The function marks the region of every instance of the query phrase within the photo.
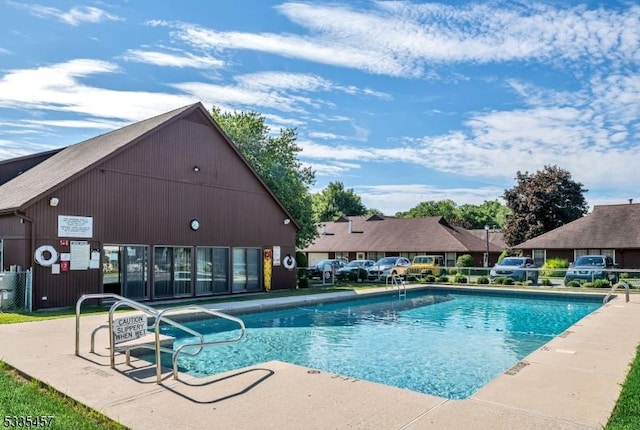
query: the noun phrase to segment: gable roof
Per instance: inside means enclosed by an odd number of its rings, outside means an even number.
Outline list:
[[[486,252],[486,240],[475,236],[465,229],[449,225],[442,216],[417,218],[390,218],[378,217],[374,219],[368,219],[364,217],[350,217],[351,222],[332,222],[324,223],[319,237],[303,251],[308,252],[423,252]],[[490,242],[490,252],[499,252],[503,249]]]
[[[125,147],[135,144],[148,135],[155,132],[179,119],[187,117],[199,110],[198,121],[214,127],[242,160],[256,177],[279,206],[299,230],[299,225],[243,156],[206,110],[202,104],[198,102],[124,127],[67,147],[63,149],[21,174],[0,186],[0,213],[7,213],[22,210],[40,199],[46,194],[61,187],[89,170],[95,165],[121,152]]]
[[[515,246],[516,249],[591,249],[615,248],[619,249],[630,248],[640,248],[640,204],[622,204],[618,205],[607,205],[595,206],[591,213],[579,219]]]

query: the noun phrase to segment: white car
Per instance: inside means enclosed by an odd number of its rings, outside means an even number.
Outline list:
[[[411,264],[410,259],[403,257],[383,257],[376,262],[375,265],[369,268],[367,278],[370,280],[380,280],[389,275],[403,275]]]

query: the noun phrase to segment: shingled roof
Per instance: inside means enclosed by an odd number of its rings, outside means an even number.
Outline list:
[[[633,248],[640,248],[640,204],[621,204],[619,205],[607,205],[595,206],[592,212],[586,216],[534,238],[520,244],[514,248],[522,249],[597,249],[614,248],[618,249]]]
[[[102,161],[107,157],[112,156],[124,147],[140,139],[147,133],[193,109],[200,107],[201,103],[196,103],[157,116],[87,140],[67,147],[11,180],[0,186],[0,212],[8,212],[21,209],[39,198],[44,194],[66,183],[84,172],[96,163]]]
[[[307,252],[423,252],[427,253],[448,252],[486,252],[486,240],[475,236],[465,229],[449,225],[441,216],[417,218],[388,218],[379,216],[370,218],[364,217],[351,217],[351,233],[349,232],[350,222],[343,220],[326,223],[321,228],[321,234],[312,244],[303,251]],[[490,242],[490,252],[501,252],[502,248]]]

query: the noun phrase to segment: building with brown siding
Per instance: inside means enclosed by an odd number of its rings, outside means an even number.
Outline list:
[[[493,266],[504,248],[503,244],[495,242],[501,240],[501,232],[493,230],[473,232],[460,227],[450,225],[442,216],[411,218],[399,218],[375,215],[368,217],[356,217],[344,218],[334,222],[328,222],[321,225],[318,238],[304,250],[308,257],[310,266],[325,258],[366,259],[376,260],[388,256],[401,256],[409,258],[419,254],[442,255],[447,267],[453,267],[460,255],[469,254],[473,257],[475,266],[482,267],[488,250],[488,264]]]
[[[200,103],[178,109],[59,150],[0,162],[0,269],[5,270],[12,266],[33,267],[33,309],[74,305],[79,296],[90,293],[112,292],[137,300],[188,298],[259,291],[269,288],[295,288],[295,273],[281,264],[287,255],[295,256],[295,241],[298,225],[220,129]]]
[[[521,250],[530,255],[540,264],[548,259],[559,258],[572,262],[581,255],[594,254],[609,255],[621,268],[634,269],[640,269],[640,204],[629,204],[607,205],[595,206],[591,213],[579,219],[517,245],[515,249]]]

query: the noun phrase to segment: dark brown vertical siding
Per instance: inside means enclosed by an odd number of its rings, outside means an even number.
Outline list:
[[[104,244],[253,247],[281,246],[283,257],[287,253],[295,255],[294,247],[296,230],[293,224],[284,225],[286,214],[232,148],[211,127],[180,119],[175,124],[152,134],[142,141],[105,161],[90,171],[66,185],[52,192],[29,209],[28,215],[33,218],[38,246],[51,245],[63,252],[57,232],[57,215],[89,216],[93,218],[93,238],[89,239],[92,249],[102,250]],[[73,271],[52,276],[50,268],[36,266],[34,278],[34,308],[72,306],[80,294],[101,292],[101,270]],[[273,270],[273,288],[294,288],[296,271],[289,271],[280,266]],[[193,232],[188,224],[192,218],[199,219],[201,228]],[[50,207],[48,201],[53,195],[61,200],[57,207]]]

